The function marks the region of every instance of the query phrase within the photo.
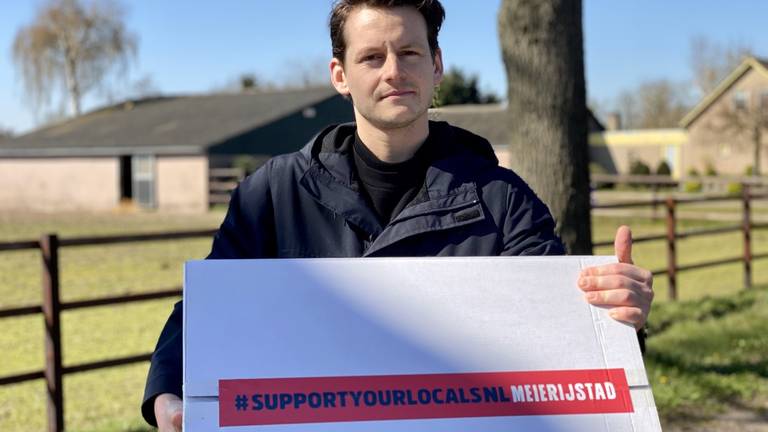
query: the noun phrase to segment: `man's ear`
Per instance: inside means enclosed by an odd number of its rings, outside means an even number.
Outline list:
[[[331,77],[331,82],[337,91],[339,93],[344,96],[349,96],[350,94],[342,62],[338,58],[333,58],[330,63],[329,66]]]
[[[434,57],[433,61],[434,67],[434,85],[439,86],[442,81],[444,73],[442,54],[440,48],[437,48]]]

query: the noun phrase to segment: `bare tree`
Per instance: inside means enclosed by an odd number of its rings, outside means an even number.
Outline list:
[[[588,159],[587,120],[583,49],[582,12],[582,0],[503,0],[499,13],[499,32],[508,81],[508,133],[513,167],[529,183],[549,207],[557,223],[557,230],[571,254],[588,254],[592,251]]]
[[[103,100],[109,105],[130,100],[139,100],[149,98],[159,97],[162,93],[156,84],[151,74],[145,74],[140,78],[122,83],[117,83],[102,89],[98,93]]]
[[[666,128],[677,127],[679,122],[691,108],[691,99],[689,95],[689,85],[685,83],[678,83],[663,79],[642,82],[635,89],[622,91],[615,102],[614,110],[621,115],[622,123],[626,129],[643,128]]]
[[[11,138],[15,135],[11,129],[7,129],[1,126],[0,127],[0,140],[7,139],[7,138]]]
[[[50,96],[55,87],[63,84],[69,103],[71,113],[76,116],[81,114],[81,100],[84,94],[100,84],[109,73],[126,71],[129,61],[136,51],[136,37],[124,27],[124,9],[115,0],[94,0],[86,2],[79,0],[48,0],[38,11],[34,21],[18,30],[13,45],[13,57],[24,83],[25,89],[35,102],[35,107],[39,108],[50,101]]]
[[[690,44],[691,48],[690,60],[694,78],[694,84],[701,93],[701,95],[705,95],[712,91],[745,57],[751,55],[752,48],[746,45],[740,44],[732,44],[725,46],[710,41],[707,37],[701,36],[697,36],[691,40]]]
[[[663,79],[641,83],[636,92],[639,103],[638,128],[665,128],[676,127],[680,121],[690,109],[687,87],[685,83],[676,83]]]
[[[620,94],[617,99],[615,110],[620,114],[623,128],[628,129],[638,128],[639,122],[639,103],[634,92],[628,90],[624,90]]]
[[[763,135],[768,129],[768,97],[762,96],[753,101],[747,100],[738,104],[734,103],[722,105],[712,122],[705,125],[712,131],[728,138],[731,142],[742,143],[748,143],[752,154],[752,174],[756,176],[762,176],[762,169],[761,165],[762,157]]]
[[[133,82],[129,90],[129,97],[131,98],[138,99],[152,97],[160,95],[161,92],[155,82],[151,75],[147,74],[141,78]]]

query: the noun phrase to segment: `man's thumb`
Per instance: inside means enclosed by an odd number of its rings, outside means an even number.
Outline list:
[[[183,406],[181,401],[173,401],[168,405],[167,412],[171,419],[171,423],[177,431],[182,431],[183,411]]]
[[[615,248],[615,254],[619,261],[619,262],[624,263],[633,264],[632,255],[632,234],[630,228],[623,225],[618,228],[616,235],[614,244]]]

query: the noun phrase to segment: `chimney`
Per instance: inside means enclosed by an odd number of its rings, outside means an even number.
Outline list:
[[[612,131],[621,130],[622,128],[621,114],[618,112],[612,112],[607,114],[606,122],[605,126],[608,131]]]

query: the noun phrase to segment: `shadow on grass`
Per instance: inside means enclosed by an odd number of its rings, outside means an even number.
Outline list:
[[[689,302],[668,303],[654,307],[649,318],[648,325],[649,335],[664,333],[669,327],[678,322],[690,320],[701,321],[718,318],[751,308],[754,304],[758,295],[765,288],[757,288],[729,297],[707,297],[700,300]]]
[[[698,364],[683,360],[676,356],[657,351],[651,351],[645,353],[645,359],[653,361],[661,365],[671,367],[686,374],[690,374],[695,375],[703,373],[713,373],[723,375],[729,375],[747,373],[755,374],[763,378],[768,378],[768,359],[763,359],[756,362],[746,362],[738,361],[720,365],[706,365]]]
[[[763,306],[768,303],[768,290],[763,285],[731,296],[655,305],[649,320],[649,347],[644,355],[660,413],[666,422],[685,425],[687,431],[691,424],[713,420],[721,421],[723,414],[726,422],[753,422],[765,418],[765,410],[761,410],[762,401],[768,398],[768,357],[763,352],[767,342]]]

